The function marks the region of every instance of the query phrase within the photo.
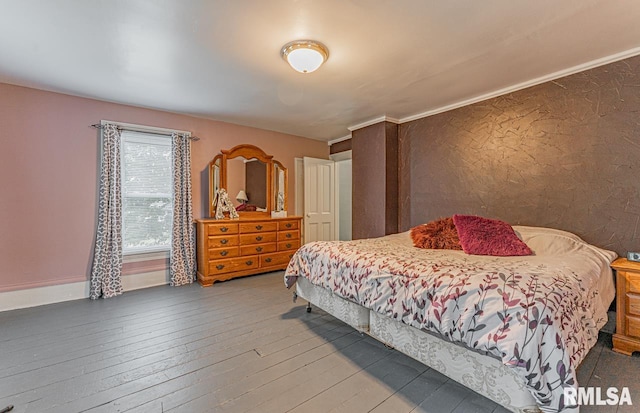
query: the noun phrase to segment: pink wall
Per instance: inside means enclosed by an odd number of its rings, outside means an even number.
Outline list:
[[[240,143],[255,144],[289,168],[289,212],[293,212],[294,198],[294,158],[305,156],[328,158],[329,149],[325,142],[285,134],[183,115],[93,100],[0,83],[0,291],[4,291],[87,280],[90,272],[96,221],[98,150],[99,134],[90,126],[102,119],[190,131],[201,140],[192,144],[192,167],[194,214],[196,218],[207,215],[207,168],[209,160],[222,149],[228,149]]]

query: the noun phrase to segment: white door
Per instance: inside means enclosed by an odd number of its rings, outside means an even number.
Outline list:
[[[337,227],[336,211],[337,205],[336,198],[335,165],[333,161],[329,160],[303,157],[304,171],[304,242],[336,240],[338,232]]]

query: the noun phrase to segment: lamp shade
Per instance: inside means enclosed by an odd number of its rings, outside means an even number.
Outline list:
[[[299,40],[285,44],[280,52],[284,60],[286,60],[293,69],[301,73],[310,73],[318,69],[328,58],[328,49],[322,43],[310,40]]]
[[[248,198],[244,190],[240,190],[235,198],[239,201],[243,202],[247,202],[248,200]]]

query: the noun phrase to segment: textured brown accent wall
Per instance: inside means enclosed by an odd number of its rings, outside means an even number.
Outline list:
[[[379,123],[352,132],[352,239],[358,239],[372,237],[377,237],[385,235],[385,217],[384,204],[386,200],[386,195],[384,190],[385,176],[385,128],[383,123]]]
[[[399,229],[398,224],[398,218],[399,214],[398,205],[398,125],[394,123],[385,122],[385,203],[384,207],[385,213],[385,235],[397,233]]]
[[[351,139],[348,139],[343,141],[335,143],[331,145],[330,146],[330,154],[334,154],[347,151],[352,150],[352,144]]]
[[[400,212],[400,230],[440,217],[457,213],[474,214],[506,220],[513,224],[546,226],[572,231],[593,244],[625,254],[629,250],[640,250],[639,228],[640,212],[640,57],[634,57],[479,103],[401,125],[399,138]]]
[[[384,236],[398,231],[398,214],[397,189],[398,159],[397,144],[398,136],[397,125],[389,122],[382,122],[352,132],[352,185],[353,189],[352,204],[352,238],[357,239]]]

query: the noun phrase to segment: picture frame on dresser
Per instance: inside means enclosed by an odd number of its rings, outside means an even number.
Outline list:
[[[198,280],[201,285],[210,286],[217,282],[245,276],[285,269],[294,253],[301,245],[302,217],[294,216],[287,216],[288,180],[287,168],[281,163],[256,146],[243,144],[228,150],[223,150],[209,162],[209,218],[196,219]],[[215,192],[223,188],[229,193],[237,193],[239,189],[245,191],[249,202],[255,204],[255,210],[245,211],[238,211],[239,219],[215,219]]]

